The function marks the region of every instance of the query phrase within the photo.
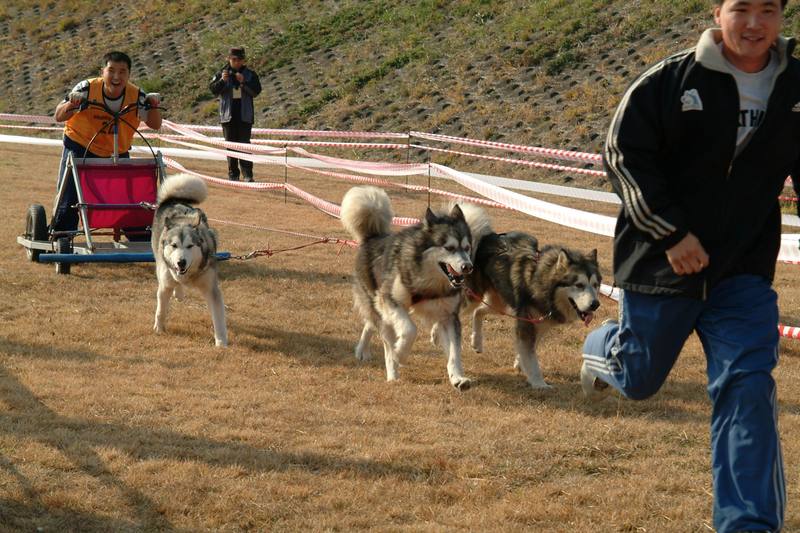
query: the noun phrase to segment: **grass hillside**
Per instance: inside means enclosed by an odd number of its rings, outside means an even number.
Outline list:
[[[506,0],[404,0],[239,1],[155,0],[135,6],[76,0],[12,0],[0,6],[0,112],[49,114],[74,82],[97,73],[101,54],[112,49],[126,50],[134,59],[133,80],[147,90],[162,92],[171,119],[195,123],[215,123],[217,106],[206,86],[231,45],[246,46],[250,65],[261,75],[264,91],[257,101],[256,127],[409,131],[414,130],[598,152],[610,116],[624,88],[644,67],[669,53],[692,45],[702,29],[711,24],[711,0]],[[786,34],[795,34],[800,22],[797,5],[789,5]]]

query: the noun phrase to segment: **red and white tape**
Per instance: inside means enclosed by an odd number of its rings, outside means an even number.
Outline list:
[[[471,157],[480,159],[498,161],[512,164],[546,169],[551,170],[573,172],[571,173],[598,176],[606,176],[605,172],[591,169],[587,169],[534,161],[524,160],[495,156],[465,152],[455,150],[439,148],[423,145],[412,144],[410,147],[437,152]]]
[[[602,162],[602,156],[598,154],[579,152],[566,150],[546,148],[490,141],[469,139],[445,135],[412,131],[408,134],[413,138],[415,138],[466,145],[491,148],[538,155],[558,159],[589,162],[593,164],[597,164]]]

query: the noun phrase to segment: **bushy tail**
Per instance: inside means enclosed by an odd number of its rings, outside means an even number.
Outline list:
[[[198,177],[188,174],[182,173],[170,176],[160,185],[158,192],[158,203],[161,204],[169,200],[176,201],[182,201],[191,204],[199,204],[207,198],[208,190],[205,181]]]
[[[459,206],[463,213],[471,232],[473,244],[473,250],[477,248],[477,245],[482,238],[487,235],[493,233],[489,216],[484,209],[474,204],[466,203],[461,203]]]
[[[351,188],[344,196],[341,206],[341,220],[344,227],[359,243],[364,242],[367,238],[389,234],[392,220],[394,215],[388,195],[381,189],[369,186]]]

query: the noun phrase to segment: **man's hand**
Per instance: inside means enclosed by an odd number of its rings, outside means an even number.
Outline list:
[[[236,80],[240,83],[243,83],[245,79],[244,75],[240,72],[237,72],[235,76]]]
[[[71,108],[76,108],[80,106],[84,102],[85,96],[82,92],[71,92],[68,96]]]
[[[150,108],[153,109],[160,107],[161,95],[158,93],[147,93],[144,100],[148,103]]]
[[[699,240],[690,231],[684,238],[671,248],[666,251],[667,258],[675,273],[679,275],[684,275],[693,274],[699,272],[708,266],[709,262],[709,257]]]
[[[228,69],[224,69],[222,70],[221,79],[227,83],[230,77],[230,73]]]

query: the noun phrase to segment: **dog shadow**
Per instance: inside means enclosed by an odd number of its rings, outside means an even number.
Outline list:
[[[707,409],[696,409],[697,405],[706,404],[711,408],[704,387],[692,382],[669,379],[658,393],[644,401],[628,400],[615,393],[591,401],[584,397],[579,380],[578,371],[571,373],[555,370],[545,371],[545,379],[552,388],[544,389],[533,389],[522,374],[509,367],[509,370],[500,369],[490,374],[474,374],[474,387],[486,387],[492,390],[488,400],[490,404],[500,399],[511,404],[529,401],[533,399],[540,401],[551,408],[571,412],[579,411],[596,418],[618,417],[621,411],[628,417],[651,419],[674,422],[706,422],[708,418]],[[797,412],[799,405],[780,405],[788,412]]]
[[[290,357],[309,366],[354,366],[357,361],[353,355],[355,342],[324,334],[315,334],[305,330],[290,330],[274,328],[262,325],[255,326],[248,322],[236,325],[237,337],[237,345],[256,352],[271,352]]]

